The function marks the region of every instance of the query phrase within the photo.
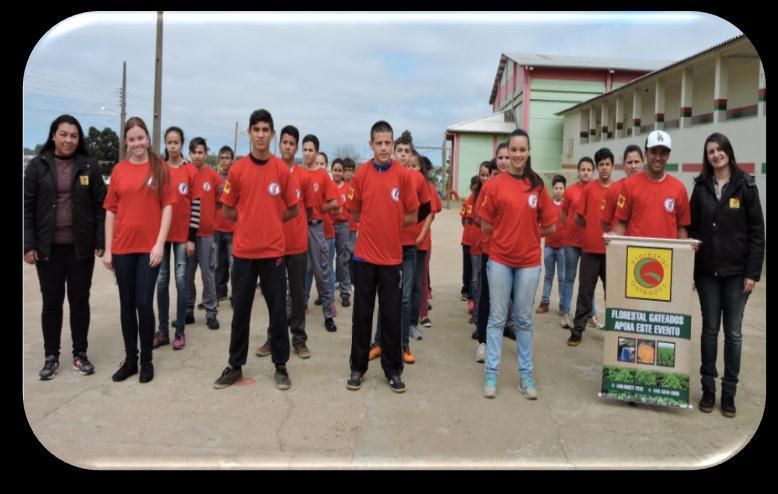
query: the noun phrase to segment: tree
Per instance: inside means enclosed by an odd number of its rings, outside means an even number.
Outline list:
[[[412,133],[407,129],[402,132],[401,137],[405,137],[409,139],[412,144],[413,142]]]
[[[355,162],[357,166],[364,160],[361,155],[352,144],[340,144],[335,147],[334,152],[334,157],[331,159],[339,158],[343,159],[347,158],[351,158]]]
[[[218,158],[217,156],[212,154],[208,154],[206,158],[206,164],[211,168],[217,171],[219,170],[218,163]]]
[[[119,137],[111,128],[107,127],[100,131],[94,127],[90,127],[85,138],[85,143],[90,156],[96,160],[100,166],[103,174],[110,175],[113,167],[119,160]]]

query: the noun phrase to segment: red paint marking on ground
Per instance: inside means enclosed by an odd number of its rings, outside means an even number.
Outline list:
[[[235,385],[240,386],[245,386],[255,384],[256,381],[252,379],[243,377],[236,382]]]

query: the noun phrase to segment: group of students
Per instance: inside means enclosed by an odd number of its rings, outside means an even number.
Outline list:
[[[593,302],[598,277],[605,289],[607,232],[635,237],[697,239],[694,278],[702,309],[701,368],[702,399],[698,405],[703,412],[712,412],[715,402],[717,336],[723,319],[725,339],[721,407],[724,416],[735,417],[734,399],[740,366],[742,317],[747,299],[760,277],[764,254],[764,221],[754,178],[738,168],[729,138],[717,132],[707,138],[703,147],[703,167],[690,198],[683,183],[665,171],[672,146],[671,137],[664,131],[651,131],[645,142],[645,162],[642,148],[630,144],[623,153],[624,178],[613,182],[614,154],[607,148],[598,149],[593,159],[585,157],[578,161],[578,181],[569,187],[561,174],[552,178],[553,197],[549,196],[540,177],[531,170],[529,152],[529,138],[524,130],[515,130],[505,144],[498,145],[495,158],[480,165],[479,174],[471,178],[471,195],[464,201],[460,213],[462,218],[463,280],[462,295],[477,326],[476,361],[486,363],[484,397],[494,398],[507,313],[512,313],[516,321],[520,392],[528,399],[537,399],[532,373],[532,310],[540,276],[541,236],[545,237],[543,254],[545,274],[541,301],[535,313],[548,313],[554,272],[558,272],[560,325],[570,330],[567,346],[578,346],[587,325],[602,328]],[[579,272],[579,286],[575,312],[571,312],[572,287]]]
[[[279,390],[292,386],[286,366],[292,348],[301,359],[310,357],[305,329],[308,293],[315,278],[326,330],[334,332],[336,278],[343,307],[349,307],[353,289],[352,338],[347,389],[359,390],[370,360],[378,358],[392,391],[404,392],[403,367],[416,361],[408,341],[421,338],[419,322],[428,327],[430,226],[442,203],[428,176],[432,164],[384,121],[375,122],[369,133],[373,157],[357,168],[351,159],[333,160],[331,178],[316,136],[303,137],[303,166],[294,162],[300,132],[291,125],[280,130],[280,158],[269,152],[275,133],[271,114],[257,109],[249,118],[250,154],[236,161],[229,146],[219,150],[221,175],[204,164],[209,148],[202,137],[190,140],[188,163],[183,157],[184,131],[173,126],[165,132],[165,160],[151,151],[148,129],[140,117],[129,118],[124,129],[126,158],[114,167],[107,191],[97,164],[88,156],[80,123],[68,114],[53,120],[46,143],[24,172],[24,261],[36,266],[43,298],[42,320],[45,360],[39,378],[49,380],[58,372],[64,296],[69,299],[74,369],[86,376],[95,372],[86,352],[90,313],[89,298],[95,256],[117,277],[125,358],[111,379],[120,382],[137,373],[141,382],[153,380],[152,350],[169,343],[168,291],[171,250],[177,290],[173,350],[185,347],[185,325],[194,322],[194,275],[200,266],[207,326],[218,330],[218,302],[227,298],[227,279],[231,277],[233,314],[227,366],[213,385],[218,389],[237,383],[247,360],[251,311],[257,287],[266,301],[270,318],[266,341],[255,354],[271,357]],[[470,300],[478,343],[476,360],[485,364],[484,396],[494,398],[504,335],[516,340],[519,367],[519,390],[527,399],[538,399],[533,372],[533,310],[544,257],[547,273],[538,313],[547,313],[554,267],[559,277],[562,326],[571,330],[567,345],[578,346],[587,325],[599,326],[593,301],[598,276],[605,285],[606,232],[637,237],[697,239],[694,278],[702,309],[701,410],[710,412],[715,403],[717,337],[722,318],[725,336],[721,407],[724,414],[732,417],[740,364],[742,315],[749,295],[760,277],[764,254],[764,222],[754,178],[738,168],[730,141],[717,132],[704,141],[703,168],[689,200],[685,185],[665,171],[672,146],[670,136],[661,130],[649,133],[643,154],[639,146],[629,146],[622,155],[626,177],[613,183],[614,154],[605,147],[578,162],[578,181],[568,188],[562,176],[552,178],[553,197],[531,165],[529,134],[519,128],[498,148],[494,160],[482,163],[462,209],[465,276],[462,297]],[[572,287],[580,269],[576,312],[571,311]],[[156,333],[153,300],[156,288],[160,317]],[[370,343],[377,296],[378,326]]]
[[[42,318],[45,358],[40,380],[51,380],[58,370],[64,296],[66,287],[70,306],[74,369],[87,376],[95,371],[87,356],[87,336],[90,316],[89,297],[95,257],[101,257],[105,267],[114,272],[118,287],[125,359],[111,378],[118,383],[137,373],[142,383],[153,380],[152,350],[171,343],[169,325],[175,330],[171,348],[178,351],[186,346],[185,326],[194,323],[196,269],[200,268],[203,288],[202,303],[209,329],[218,329],[218,303],[228,297],[227,284],[231,278],[233,315],[228,364],[213,386],[224,388],[239,380],[247,359],[250,315],[257,287],[267,302],[270,322],[265,343],[255,352],[259,356],[272,355],[277,388],[286,390],[292,385],[286,367],[291,346],[300,358],[310,358],[304,319],[314,278],[327,332],[334,332],[336,277],[343,307],[349,307],[354,279],[354,322],[349,389],[358,389],[369,360],[380,355],[385,375],[394,391],[403,392],[402,364],[416,361],[408,345],[410,321],[428,323],[430,223],[442,205],[433,184],[427,179],[433,164],[402,137],[395,142],[390,124],[377,121],[370,134],[374,158],[357,169],[352,159],[334,159],[330,177],[327,159],[314,135],[303,137],[303,166],[294,162],[300,132],[291,124],[280,131],[279,158],[268,149],[275,136],[272,116],[265,110],[256,110],[249,118],[250,154],[236,161],[228,145],[219,149],[220,174],[205,164],[209,149],[203,137],[190,139],[188,161],[183,157],[184,133],[178,126],[166,129],[164,159],[151,150],[148,130],[142,119],[133,116],[124,125],[125,158],[114,166],[107,191],[98,166],[88,155],[80,122],[66,114],[52,121],[47,142],[25,171],[24,261],[36,265],[43,297]],[[175,318],[169,322],[170,257],[173,261],[177,297]],[[376,293],[380,302],[379,323],[372,348],[370,338]],[[160,324],[156,332],[153,302],[156,289]],[[403,287],[415,287],[413,300]]]

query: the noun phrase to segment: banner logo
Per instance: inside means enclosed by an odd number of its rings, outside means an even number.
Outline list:
[[[672,278],[672,249],[636,247],[627,246],[626,293],[626,298],[670,302],[671,298]]]

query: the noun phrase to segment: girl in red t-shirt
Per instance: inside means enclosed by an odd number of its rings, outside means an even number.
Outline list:
[[[511,135],[508,142],[510,161],[507,173],[503,173],[488,182],[488,186],[479,196],[479,214],[481,218],[481,227],[485,234],[490,235],[490,252],[487,266],[490,297],[490,310],[487,329],[486,380],[483,392],[485,397],[494,398],[502,348],[502,338],[510,304],[512,297],[516,323],[516,335],[520,382],[519,389],[527,399],[537,399],[533,376],[532,348],[534,299],[540,279],[541,263],[541,237],[554,232],[556,220],[551,199],[541,179],[531,168],[529,135],[523,130],[517,129]]]
[[[145,383],[153,380],[152,350],[155,321],[153,306],[153,295],[166,240],[171,225],[172,205],[177,201],[168,168],[164,161],[150,149],[150,140],[146,124],[139,117],[132,117],[126,123],[124,132],[127,159],[117,164],[111,174],[110,185],[104,204],[106,210],[105,229],[106,240],[103,261],[106,268],[114,271],[119,289],[121,312],[121,324],[124,340],[126,357],[112,379],[118,382],[138,373],[138,353],[137,342],[140,338],[140,382]]]

